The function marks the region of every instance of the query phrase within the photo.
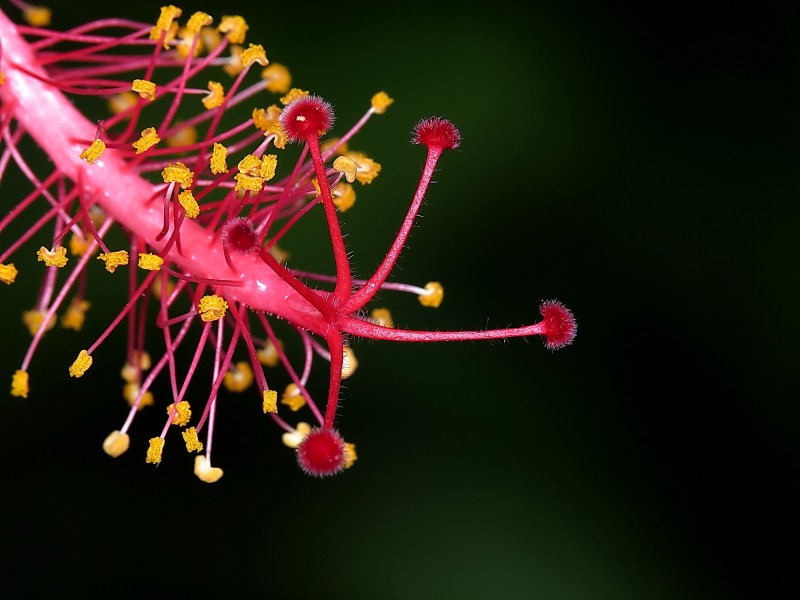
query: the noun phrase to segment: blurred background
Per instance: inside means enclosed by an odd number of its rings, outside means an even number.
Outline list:
[[[100,333],[123,304],[124,288],[90,285],[91,316],[83,333],[53,331],[31,369],[33,391],[27,400],[8,397],[0,405],[6,514],[0,532],[0,566],[6,598],[35,598],[68,591],[129,596],[177,591],[262,598],[397,599],[617,599],[794,597],[797,565],[797,364],[796,273],[800,139],[798,8],[794,3],[709,4],[533,1],[525,11],[502,1],[472,7],[456,2],[382,4],[250,3],[233,0],[180,7],[248,18],[248,41],[263,43],[271,60],[289,65],[297,85],[333,102],[339,135],[364,112],[373,93],[384,88],[397,102],[350,144],[379,160],[384,169],[341,220],[358,274],[367,276],[383,256],[410,201],[425,154],[407,141],[418,118],[439,114],[459,124],[464,144],[444,157],[394,280],[420,284],[437,279],[445,285],[445,301],[437,311],[421,308],[413,297],[381,294],[399,324],[410,328],[455,329],[513,326],[537,320],[540,301],[556,297],[572,308],[581,326],[575,345],[551,354],[537,339],[490,343],[406,345],[353,341],[361,367],[346,383],[338,426],[359,451],[356,465],[337,478],[316,481],[303,475],[253,397],[228,394],[220,400],[214,457],[226,475],[214,486],[197,481],[185,453],[173,445],[158,468],[144,463],[146,443],[160,429],[161,415],[133,427],[131,451],[114,461],[101,452],[101,441],[125,419],[118,372],[125,344],[122,330],[97,353],[98,367],[78,382],[65,373],[74,356]],[[1,362],[9,381],[31,338],[16,316],[34,304],[37,280],[0,290],[5,314]],[[112,6],[51,2],[56,30],[111,16],[155,21],[161,1]],[[289,249],[295,268],[329,268],[326,256],[302,251],[301,238]],[[25,189],[5,180],[1,188],[4,214]],[[317,368],[311,391],[324,395],[327,376]]]

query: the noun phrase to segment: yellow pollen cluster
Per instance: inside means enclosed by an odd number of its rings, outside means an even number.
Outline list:
[[[184,190],[178,196],[178,200],[185,212],[187,218],[194,219],[198,217],[200,213],[200,208],[191,191],[192,190]]]
[[[44,262],[47,267],[53,267],[62,268],[67,264],[68,260],[66,256],[66,248],[59,245],[52,250],[42,247],[37,251],[38,261]]]
[[[134,107],[137,103],[137,95],[130,91],[121,93],[115,94],[108,100],[108,109],[114,114],[119,114]]]
[[[298,98],[309,95],[309,92],[298,88],[292,88],[288,93],[280,98],[280,102],[285,106],[289,104]]]
[[[428,282],[425,286],[426,293],[418,295],[418,299],[421,305],[428,307],[437,308],[443,300],[444,291],[442,285],[438,282]]]
[[[201,298],[198,305],[198,312],[202,321],[209,322],[219,320],[225,316],[228,306],[227,302],[222,297],[215,295],[208,295]]]
[[[265,133],[265,136],[273,136],[272,144],[279,149],[284,149],[288,141],[288,136],[279,123],[275,123],[268,128]]]
[[[378,175],[381,170],[381,165],[373,160],[363,153],[354,151],[350,151],[343,155],[355,162],[357,166],[357,170],[356,179],[362,184],[370,184]]]
[[[265,414],[270,413],[274,414],[278,412],[277,403],[277,392],[274,390],[263,390],[263,398],[262,409]]]
[[[159,271],[165,261],[157,255],[150,253],[139,253],[138,258],[138,267],[144,270]]]
[[[282,111],[277,105],[272,105],[266,109],[254,109],[252,113],[253,122],[256,127],[266,132],[273,126],[279,123],[279,118]]]
[[[185,442],[188,453],[194,451],[198,452],[202,451],[203,445],[198,438],[198,434],[195,427],[189,427],[182,432],[182,436]]]
[[[233,177],[236,180],[235,191],[244,191],[259,192],[264,182],[263,179],[257,176],[252,176],[242,173],[238,173]]]
[[[17,370],[12,377],[11,391],[11,395],[17,397],[27,398],[29,391],[29,379],[27,371],[23,370]]]
[[[229,371],[224,374],[223,384],[229,391],[239,393],[243,392],[252,385],[254,378],[254,374],[250,364],[244,361],[240,361],[232,365]]]
[[[23,12],[23,17],[29,25],[36,27],[46,27],[51,24],[52,12],[49,8],[41,6],[31,5],[26,5]]]
[[[198,35],[203,27],[210,26],[213,22],[213,18],[208,14],[203,12],[197,11],[189,18],[184,28],[192,35]]]
[[[332,189],[332,197],[334,205],[342,212],[345,212],[351,208],[355,204],[356,198],[356,194],[352,184],[345,182],[340,182]]]
[[[130,442],[130,438],[128,434],[115,430],[105,438],[102,446],[105,453],[114,458],[118,457],[128,450]]]
[[[209,93],[201,100],[206,109],[209,110],[216,108],[222,105],[225,99],[224,88],[219,82],[209,81],[208,84]]]
[[[271,180],[275,175],[277,164],[277,155],[269,154],[262,157],[261,165],[259,171],[259,175],[266,181]]]
[[[149,439],[149,447],[146,456],[146,462],[152,464],[160,464],[165,440],[159,437]]]
[[[226,61],[223,67],[224,72],[232,77],[236,76],[244,69],[244,65],[242,59],[243,50],[241,46],[236,45],[232,45],[230,49],[231,56]]]
[[[136,404],[137,411],[141,411],[144,407],[154,405],[154,397],[151,391],[147,391],[142,394],[140,385],[135,382],[125,383],[123,387],[123,397],[131,408]]]
[[[345,443],[344,452],[344,461],[343,465],[345,469],[351,468],[357,459],[357,453],[356,455],[355,445],[351,443]]]
[[[68,244],[70,253],[74,256],[83,256],[88,250],[90,245],[93,240],[92,236],[85,238],[72,234],[69,239]]]
[[[254,62],[266,68],[269,62],[266,56],[263,46],[259,44],[253,44],[251,43],[247,49],[242,52],[241,59],[244,67],[250,67]]]
[[[356,180],[357,170],[357,164],[353,159],[346,156],[338,156],[334,161],[332,167],[337,171],[344,174],[348,183],[352,183]]]
[[[150,39],[157,42],[161,37],[162,33],[165,35],[164,40],[164,49],[168,49],[168,41],[171,37],[177,24],[172,22],[182,15],[182,10],[174,5],[162,6],[160,14],[155,26],[150,30]]]
[[[86,312],[87,312],[91,305],[87,300],[77,299],[73,299],[70,304],[64,315],[62,316],[60,322],[63,329],[71,329],[75,331],[80,331],[84,325]]]
[[[372,320],[377,324],[384,327],[393,328],[394,324],[391,313],[388,309],[384,308],[376,308],[372,310],[370,315]]]
[[[297,385],[293,383],[287,385],[281,397],[281,403],[288,406],[294,413],[305,405],[306,401]]]
[[[46,315],[45,311],[35,310],[31,310],[23,312],[22,322],[28,329],[31,336],[35,336],[42,327],[45,327],[45,331],[51,330],[54,326],[56,322],[55,315],[52,315],[48,322],[45,325],[44,320]]]
[[[174,403],[166,407],[167,415],[171,415],[171,423],[182,427],[188,424],[192,414],[190,404],[186,401],[182,401],[177,403]]]
[[[195,458],[194,473],[201,481],[208,483],[213,483],[219,480],[223,474],[223,469],[216,467],[212,467],[208,458],[203,455],[200,455]]]
[[[225,34],[228,40],[232,44],[240,44],[244,43],[246,33],[249,27],[243,17],[237,15],[233,16],[223,16],[217,29],[220,33]]]
[[[182,189],[186,189],[191,187],[194,174],[184,163],[179,161],[177,162],[168,164],[161,172],[162,178],[165,183],[179,183]]]
[[[153,126],[141,131],[140,138],[132,143],[132,146],[136,149],[136,154],[140,154],[144,152],[161,141],[161,140]]]
[[[343,361],[341,371],[342,379],[346,379],[354,374],[358,366],[358,362],[353,349],[349,346],[345,345],[343,349]]]
[[[125,250],[120,250],[107,253],[100,253],[97,258],[105,263],[105,267],[108,272],[114,273],[117,267],[124,266],[129,264],[129,253]]]
[[[99,139],[95,139],[90,146],[81,152],[80,158],[87,161],[87,163],[92,164],[102,155],[106,148],[105,143]]]
[[[93,360],[86,350],[81,350],[77,358],[69,368],[69,373],[71,377],[80,378],[91,367]]]
[[[268,91],[275,94],[286,94],[291,87],[292,79],[291,75],[287,67],[279,63],[272,63],[262,70],[261,78],[265,81],[265,86]]]
[[[383,91],[382,91],[375,94],[371,99],[371,103],[372,111],[376,114],[384,114],[389,106],[394,102],[394,99],[390,97]]]
[[[157,85],[150,80],[134,79],[131,87],[132,91],[138,93],[140,97],[152,101],[154,101],[157,90]]]
[[[240,173],[256,176],[258,175],[258,170],[261,164],[261,160],[256,156],[252,154],[248,154],[238,163],[237,168]]]
[[[176,148],[184,146],[189,146],[195,144],[198,139],[197,129],[192,126],[181,126],[180,130],[173,135],[166,139],[166,143],[168,147]]]
[[[0,281],[9,285],[15,281],[18,271],[13,263],[6,264],[0,263]]]
[[[297,449],[306,437],[311,431],[311,426],[305,422],[299,422],[293,431],[284,433],[282,436],[282,441],[287,447]]]
[[[223,145],[219,143],[214,143],[212,154],[210,161],[210,166],[212,173],[217,174],[227,173],[228,169],[226,161],[228,152],[227,148]]]
[[[280,361],[280,356],[277,348],[271,340],[267,340],[265,346],[257,351],[257,356],[260,363],[265,366],[270,367],[276,367]]]

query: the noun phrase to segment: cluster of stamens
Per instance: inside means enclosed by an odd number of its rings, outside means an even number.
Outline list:
[[[45,205],[45,213],[0,253],[0,283],[13,284],[21,270],[45,269],[37,305],[22,318],[33,337],[20,366],[12,376],[11,394],[23,398],[31,394],[29,368],[46,332],[57,323],[80,332],[90,306],[89,278],[125,277],[129,296],[105,331],[63,368],[72,377],[85,377],[102,342],[122,327],[127,331],[127,354],[122,364],[123,398],[130,404],[121,426],[106,437],[102,448],[113,458],[127,452],[136,413],[155,402],[152,386],[159,377],[170,384],[163,428],[142,451],[148,463],[159,464],[168,438],[179,438],[195,456],[195,474],[206,483],[219,480],[223,471],[210,462],[214,421],[222,387],[234,394],[255,388],[258,405],[283,431],[283,442],[295,451],[299,466],[312,476],[329,476],[353,465],[356,446],[345,441],[336,425],[342,379],[352,375],[358,364],[352,344],[358,337],[401,342],[478,340],[540,335],[551,350],[570,344],[577,328],[571,312],[556,300],[542,303],[540,322],[515,328],[467,331],[419,331],[396,328],[388,308],[370,306],[381,289],[415,294],[423,307],[438,307],[444,290],[436,280],[421,286],[388,280],[411,231],[443,151],[459,147],[461,136],[454,124],[440,117],[424,118],[413,128],[412,141],[427,148],[427,157],[408,211],[380,264],[367,279],[354,278],[338,215],[355,203],[354,185],[372,183],[381,165],[348,146],[355,135],[373,116],[383,114],[393,101],[384,91],[375,94],[363,116],[339,137],[327,138],[336,121],[331,103],[292,85],[288,68],[269,61],[261,44],[244,44],[248,24],[239,16],[224,16],[215,28],[212,16],[197,11],[180,25],[181,9],[165,5],[155,26],[121,19],[94,22],[65,32],[50,30],[42,18],[19,26],[0,11],[0,132],[3,144],[0,175],[13,163],[31,184],[31,193],[16,202],[0,222],[0,234],[34,203]],[[287,267],[282,243],[294,226],[313,210],[323,211],[336,273],[318,274]],[[99,120],[83,116],[68,98],[75,93],[108,99],[110,114]],[[162,352],[151,354],[146,324],[149,300],[157,302]],[[307,390],[314,364],[327,363],[327,397],[320,403]],[[55,165],[44,168],[22,157],[20,141],[30,136]],[[277,319],[289,325],[299,339],[300,358],[289,355],[273,327]],[[203,407],[196,410],[190,385],[206,375],[202,360],[210,361],[210,380]],[[107,241],[113,226],[127,234],[127,247],[112,247]],[[242,123],[231,108],[253,102],[251,117]],[[177,351],[189,347],[192,357],[188,365],[177,365]],[[29,240],[42,245],[33,257],[21,253]],[[301,147],[295,159],[286,155],[288,142]],[[262,78],[247,84],[247,75],[260,69]]]

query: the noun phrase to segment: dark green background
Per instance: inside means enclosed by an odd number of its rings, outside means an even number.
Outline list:
[[[92,320],[83,334],[60,332],[47,339],[31,370],[34,391],[26,401],[9,397],[1,405],[5,517],[0,532],[4,598],[32,598],[59,591],[124,596],[182,590],[189,596],[226,592],[233,597],[363,599],[619,599],[791,597],[796,576],[797,441],[797,264],[799,100],[798,11],[793,3],[710,4],[666,3],[639,8],[616,2],[533,2],[527,14],[507,3],[267,4],[231,2],[181,6],[220,15],[241,12],[250,22],[249,40],[263,43],[270,59],[290,65],[297,85],[323,95],[336,106],[339,134],[360,115],[373,92],[384,88],[397,100],[386,115],[373,120],[354,144],[384,164],[381,175],[342,219],[357,273],[366,276],[382,256],[410,199],[425,153],[407,142],[419,117],[442,114],[461,126],[463,146],[443,157],[421,219],[394,279],[420,284],[435,278],[445,283],[446,299],[439,311],[422,310],[413,298],[380,297],[404,326],[440,329],[519,325],[536,319],[539,301],[556,296],[574,310],[581,327],[575,346],[550,354],[538,340],[425,346],[353,342],[362,366],[347,383],[338,423],[345,436],[358,444],[359,461],[341,477],[322,481],[303,477],[252,399],[227,396],[221,404],[214,457],[226,474],[216,486],[197,482],[184,452],[168,452],[159,469],[144,463],[144,443],[159,430],[134,427],[132,450],[114,462],[101,452],[100,441],[125,418],[117,374],[124,340],[118,334],[96,355],[99,366],[80,381],[68,379],[65,368],[115,314],[125,296],[91,285]],[[0,290],[6,320],[2,363],[9,380],[30,338],[16,316],[34,303],[36,281]],[[111,15],[154,20],[161,2],[77,9],[54,3],[56,28]],[[294,267],[326,268],[325,257],[293,247]],[[21,194],[4,181],[1,201],[5,212]],[[313,386],[323,395],[326,381],[320,368]]]

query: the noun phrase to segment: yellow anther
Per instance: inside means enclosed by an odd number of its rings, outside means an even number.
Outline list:
[[[219,480],[223,475],[223,469],[216,467],[212,467],[209,460],[204,455],[200,455],[195,458],[194,473],[201,481],[208,483],[213,483]]]
[[[309,95],[309,92],[298,88],[293,88],[288,91],[288,93],[280,98],[280,102],[285,106],[298,98]]]
[[[276,367],[280,361],[280,356],[277,348],[271,340],[267,340],[265,346],[257,351],[257,356],[260,363],[265,366],[270,367]],[[279,343],[282,348],[282,344],[279,340]]]
[[[69,368],[69,373],[71,377],[80,378],[91,367],[93,360],[86,350],[81,350],[77,358]]]
[[[272,244],[269,249],[269,253],[275,260],[281,264],[285,264],[289,259],[290,253],[282,248],[277,244]]]
[[[259,170],[259,174],[265,181],[269,181],[275,176],[277,164],[277,155],[269,154],[262,157],[261,165]]]
[[[4,84],[5,82],[5,76],[1,71],[0,73],[0,86]]]
[[[355,448],[355,444],[349,443],[345,443],[344,452],[344,461],[343,465],[345,469],[350,469],[358,458],[356,452]]]
[[[254,373],[249,363],[245,361],[239,361],[230,368],[224,375],[223,384],[229,391],[238,393],[243,392],[252,385],[254,378]]]
[[[352,184],[345,182],[340,182],[332,189],[332,197],[334,205],[342,212],[345,212],[351,208],[355,204],[356,198],[356,194]]]
[[[138,253],[138,267],[144,270],[157,271],[162,267],[164,260],[156,254],[150,253]]]
[[[167,147],[178,148],[195,144],[198,139],[197,129],[192,126],[181,126],[178,132],[166,139]]]
[[[174,29],[177,24],[172,22],[176,19],[181,16],[183,10],[173,5],[162,6],[160,14],[155,26],[150,30],[150,40],[157,41],[161,38],[162,32],[165,36],[164,41],[164,48],[168,49],[168,40],[171,36]]]
[[[275,94],[285,94],[291,89],[292,78],[288,68],[282,64],[278,63],[272,63],[262,70],[261,77],[265,82],[265,86],[268,91]]]
[[[353,350],[349,345],[345,345],[343,349],[343,361],[341,371],[342,379],[346,379],[353,375],[357,369],[358,365],[358,361]]]
[[[209,322],[219,320],[225,316],[228,306],[227,302],[221,297],[217,295],[206,295],[200,299],[197,310],[202,321]]]
[[[74,256],[83,256],[88,250],[90,245],[94,238],[91,236],[84,238],[72,233],[69,239],[68,246],[70,254]]]
[[[249,28],[244,18],[237,15],[235,16],[223,16],[217,29],[221,33],[225,34],[228,40],[232,44],[241,44],[244,42],[246,32]]]
[[[18,271],[13,263],[5,264],[0,262],[0,281],[9,285],[15,281]]]
[[[178,41],[176,47],[178,54],[183,58],[188,58],[191,51],[194,58],[200,55],[203,49],[202,40],[195,34],[194,34],[185,27],[178,29],[177,34]]]
[[[180,401],[182,402],[174,403],[166,407],[167,414],[171,416],[171,424],[180,426],[182,427],[188,424],[191,418],[191,413],[192,415],[190,404],[186,401]]]
[[[102,155],[106,148],[105,143],[99,139],[95,139],[90,146],[81,152],[80,158],[87,161],[87,163],[92,164]]]
[[[115,458],[123,454],[128,450],[130,443],[130,438],[128,434],[115,430],[106,437],[102,445],[104,452],[110,456]]]
[[[394,324],[391,313],[388,309],[384,308],[376,308],[372,310],[370,315],[372,320],[377,324],[383,327],[393,328]]]
[[[376,114],[384,114],[389,106],[394,102],[394,99],[390,97],[383,91],[382,91],[375,94],[371,99],[371,103],[372,111]]]
[[[319,197],[321,194],[321,190],[318,179],[315,177],[316,178],[312,178],[312,184],[315,190],[315,197]]]
[[[306,437],[311,431],[311,426],[307,423],[303,422],[299,422],[296,428],[290,432],[287,432],[282,435],[282,441],[287,447],[297,449]]]
[[[272,105],[266,109],[254,109],[252,113],[253,122],[256,127],[266,132],[273,126],[279,123],[279,118],[282,111],[277,105]]]
[[[269,63],[262,45],[258,44],[253,44],[251,43],[246,50],[242,51],[241,59],[244,67],[248,67],[255,63],[257,63],[265,68]]]
[[[32,310],[23,312],[22,322],[28,329],[32,337],[33,335],[34,337],[43,326],[47,332],[55,326],[56,320],[55,315],[52,315],[48,322],[45,325],[44,320],[46,314],[45,311],[35,310]]]
[[[40,262],[44,262],[47,267],[53,267],[62,268],[67,264],[68,260],[66,256],[66,248],[60,245],[51,250],[49,250],[43,246],[37,251],[38,261]]]
[[[253,192],[259,192],[264,182],[263,178],[256,176],[252,176],[242,173],[238,173],[233,177],[236,180],[235,191],[241,191],[245,190]]]
[[[144,152],[161,141],[161,140],[153,126],[141,131],[140,138],[132,143],[132,146],[136,149],[136,154],[140,154]]]
[[[225,99],[224,88],[219,82],[209,81],[208,84],[209,93],[201,100],[206,109],[209,110],[216,108],[222,105]]]
[[[198,217],[200,213],[200,208],[191,191],[192,190],[184,190],[178,196],[178,200],[185,212],[187,218],[194,219]]]
[[[105,267],[108,272],[114,273],[117,267],[124,266],[129,264],[129,253],[125,250],[120,250],[107,253],[100,253],[97,258],[105,263]]]
[[[199,441],[197,432],[195,427],[189,427],[182,432],[182,436],[185,442],[188,453],[193,451],[200,452],[203,448],[203,444]]]
[[[29,379],[28,372],[24,370],[17,370],[12,377],[11,391],[11,395],[17,397],[27,398],[29,391]]]
[[[91,306],[89,301],[81,299],[73,299],[60,321],[62,328],[78,331],[82,329],[85,319],[86,313]]]
[[[151,391],[147,391],[142,394],[140,385],[135,382],[125,383],[123,387],[123,396],[129,406],[133,407],[135,404],[137,407],[137,411],[141,411],[144,407],[154,405],[154,397]],[[139,400],[137,405],[137,399]]]
[[[35,27],[46,27],[51,24],[52,12],[49,8],[41,6],[27,5],[23,11],[23,17],[28,24]]]
[[[137,360],[138,364],[138,369],[136,364],[126,361],[120,373],[123,380],[130,383],[133,383],[138,381],[142,372],[150,369],[152,365],[152,361],[149,353],[143,351],[138,354]]]
[[[149,446],[146,457],[146,462],[153,464],[160,464],[165,440],[160,437],[156,437],[149,440]]]
[[[369,184],[376,178],[381,169],[381,165],[373,160],[363,153],[359,152],[351,151],[344,155],[355,162],[357,166],[357,170],[356,179],[363,184]]]
[[[212,154],[210,161],[210,166],[212,173],[217,174],[227,173],[228,169],[226,161],[228,152],[227,148],[223,145],[218,143],[214,143]]]
[[[168,164],[161,172],[162,178],[165,183],[179,183],[182,189],[186,189],[192,186],[194,173],[183,163],[179,161],[177,162]]]
[[[199,11],[192,14],[185,26],[186,30],[193,35],[198,35],[203,27],[209,26],[213,23],[213,19],[209,14]]]
[[[238,163],[237,168],[240,173],[242,173],[253,176],[257,176],[261,163],[261,159],[252,154],[248,154]]]
[[[278,412],[277,403],[277,392],[274,390],[263,390],[263,396],[262,409],[265,414],[270,413],[274,414]]]
[[[340,144],[340,138],[329,138],[320,144],[320,148],[323,154],[328,154],[336,145],[336,154],[341,155],[348,153],[349,148],[347,143]]]
[[[151,291],[154,297],[159,298],[169,298],[173,294],[175,287],[175,281],[169,278],[166,283],[166,288],[165,290],[160,278],[156,278],[153,282],[151,286]]]
[[[244,64],[242,61],[243,48],[238,45],[232,45],[230,48],[230,57],[228,58],[223,66],[225,73],[232,77],[238,75],[244,68]]]
[[[209,51],[213,51],[218,46],[221,41],[221,36],[215,28],[211,27],[203,27],[200,32],[200,38],[205,48]]]
[[[291,383],[286,386],[281,398],[281,403],[288,406],[294,413],[305,405],[306,401],[297,385],[293,383]]]
[[[437,308],[442,302],[444,293],[442,285],[438,282],[430,282],[425,285],[424,289],[427,291],[417,297],[422,306]]]
[[[284,149],[288,141],[288,137],[286,133],[282,128],[279,123],[274,123],[276,124],[271,125],[265,133],[265,136],[273,136],[273,140],[272,142],[275,147],[279,149]]]
[[[157,90],[157,85],[150,80],[134,79],[131,87],[132,91],[138,93],[140,97],[152,101],[154,101]]]
[[[133,108],[138,102],[137,96],[133,91],[129,91],[115,94],[108,100],[108,109],[114,114],[119,114]]]
[[[356,180],[357,168],[357,164],[353,159],[346,156],[338,156],[333,163],[333,169],[344,174],[348,183],[352,183]]]

